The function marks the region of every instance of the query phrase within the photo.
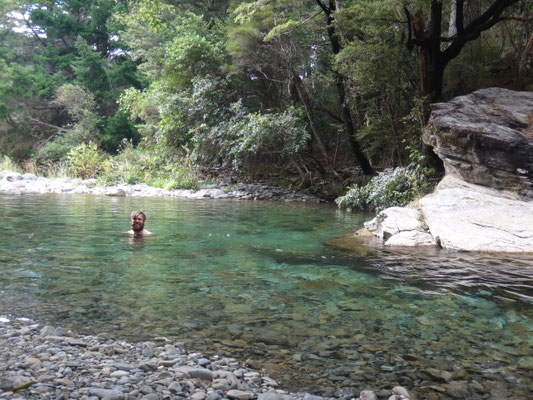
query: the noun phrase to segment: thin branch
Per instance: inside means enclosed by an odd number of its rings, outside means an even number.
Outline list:
[[[513,21],[529,23],[533,23],[533,18],[527,18],[515,16],[509,16],[507,17],[501,17],[501,21]]]
[[[47,44],[45,43],[34,29],[32,25],[29,22],[24,15],[22,17],[27,26],[32,32],[34,35],[44,47],[47,47]]]
[[[44,126],[52,128],[58,130],[56,131],[66,132],[69,130],[67,129],[50,124],[43,122],[37,119],[32,117],[28,117],[30,120]]]

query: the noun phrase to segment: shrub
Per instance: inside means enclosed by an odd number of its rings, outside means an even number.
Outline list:
[[[196,189],[200,184],[194,168],[188,157],[180,154],[168,148],[164,142],[157,146],[144,142],[136,148],[129,140],[124,140],[121,152],[116,156],[107,160],[103,163],[99,178],[101,184],[132,183],[143,182],[153,186],[164,188],[169,190],[179,188]]]
[[[0,171],[10,171],[15,172],[19,171],[19,169],[15,162],[9,157],[4,155],[0,157]]]
[[[232,117],[227,121],[210,128],[199,129],[194,138],[199,160],[208,163],[219,163],[231,165],[237,169],[245,165],[252,160],[262,159],[274,162],[289,159],[298,153],[300,149],[304,147],[309,137],[301,118],[301,111],[290,106],[286,111],[279,113],[274,112],[268,113],[249,113],[239,101],[231,105]]]
[[[424,167],[423,162],[424,158],[417,150],[409,149],[411,162],[407,167],[400,167],[387,169],[377,175],[366,185],[361,187],[357,186],[351,187],[345,195],[338,198],[335,201],[338,206],[350,209],[368,210],[378,212],[386,208],[394,206],[404,206],[413,200],[419,197],[426,191],[429,186],[427,178],[434,171]]]
[[[67,156],[68,167],[73,176],[84,179],[97,177],[101,167],[104,157],[98,150],[96,143],[92,142],[87,143],[83,143],[71,149]]]

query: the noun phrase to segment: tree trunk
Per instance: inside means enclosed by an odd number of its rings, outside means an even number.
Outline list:
[[[343,118],[346,132],[350,147],[362,170],[365,175],[373,175],[374,171],[369,161],[363,152],[359,143],[355,135],[355,128],[349,107],[346,101],[344,77],[336,71],[335,79]],[[328,35],[332,48],[333,54],[338,54],[341,50],[341,46],[339,38],[336,33],[334,25],[334,13],[341,4],[340,0],[334,1],[330,0],[327,6],[323,0],[316,0],[318,4],[322,9],[326,16],[326,23]]]

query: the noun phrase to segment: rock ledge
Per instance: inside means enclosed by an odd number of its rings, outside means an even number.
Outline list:
[[[407,246],[436,245],[448,250],[494,252],[533,253],[533,201],[524,201],[513,194],[468,183],[454,176],[446,176],[439,184],[434,192],[420,199],[417,205],[404,208],[394,207],[384,210],[373,220],[365,223],[365,228],[384,241],[384,246]]]

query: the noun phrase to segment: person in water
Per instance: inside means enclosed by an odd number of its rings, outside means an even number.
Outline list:
[[[146,220],[146,215],[140,210],[136,210],[131,213],[131,225],[132,229],[128,233],[137,237],[145,235],[150,235],[151,232],[143,228]]]

